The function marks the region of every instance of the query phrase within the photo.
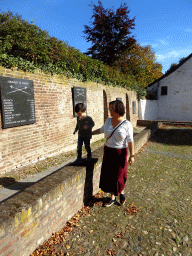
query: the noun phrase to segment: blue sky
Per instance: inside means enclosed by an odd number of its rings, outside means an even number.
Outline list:
[[[133,34],[138,43],[143,46],[147,45],[151,45],[156,55],[156,60],[163,65],[163,73],[169,68],[172,63],[178,63],[181,57],[186,57],[192,53],[192,0],[163,0],[159,1],[153,0],[134,0],[130,1],[102,0],[104,8],[111,8],[116,10],[120,6],[121,2],[126,2],[130,11],[129,17],[131,18],[136,17],[135,22],[136,25]],[[87,43],[83,33],[84,25],[89,25],[93,11],[93,7],[90,6],[91,2],[98,4],[98,0],[13,0],[0,0],[0,12],[8,11],[8,10],[21,15],[23,19],[27,19],[29,22],[34,20],[35,24],[43,30],[48,31],[49,35],[69,43],[69,44],[84,53],[91,45],[91,43]]]

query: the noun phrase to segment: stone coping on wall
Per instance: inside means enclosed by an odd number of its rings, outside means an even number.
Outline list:
[[[76,166],[70,163],[59,169],[55,170],[47,176],[34,183],[23,191],[16,194],[3,201],[0,205],[0,236],[1,240],[0,245],[0,255],[16,255],[28,256],[41,244],[55,232],[62,228],[69,219],[95,194],[99,191],[99,180],[103,154],[103,146],[93,151],[93,161],[90,163],[84,163],[80,166]],[[139,133],[134,136],[135,154],[144,145],[156,130],[160,127],[161,123],[154,122]]]
[[[148,126],[153,123],[156,122],[163,124],[172,125],[188,125],[192,126],[192,122],[188,121],[189,122],[185,121],[176,121],[178,122],[174,121],[160,120],[155,121],[153,120],[137,120],[137,126],[146,126],[144,127]]]

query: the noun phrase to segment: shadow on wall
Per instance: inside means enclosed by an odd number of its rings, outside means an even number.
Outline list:
[[[129,122],[130,120],[130,115],[129,104],[129,100],[127,92],[126,94],[126,118]]]
[[[84,186],[84,197],[83,201],[85,206],[89,200],[93,197],[93,173],[95,165],[98,161],[98,158],[93,158],[91,161],[87,162],[86,159],[83,159],[82,163],[78,165],[72,162],[64,166],[66,167],[63,168],[67,168],[67,166],[77,166],[81,167],[81,166],[86,168],[86,174]],[[0,178],[0,185],[7,189],[11,191],[16,191],[6,196],[8,197],[0,202],[3,202],[19,193],[20,193],[26,189],[39,182],[43,179],[47,177],[46,175],[46,177],[42,178],[35,182],[28,182],[16,181],[14,178],[10,177],[6,177]],[[58,170],[53,172],[52,174],[48,175],[49,177],[50,176],[58,171],[60,171],[60,169]]]
[[[104,107],[103,105],[104,109],[104,124],[105,122],[109,116],[108,111],[108,110],[107,95],[104,89],[103,92],[103,101]]]
[[[0,203],[4,202],[5,201],[19,193],[23,191],[31,186],[35,184],[35,182],[24,182],[16,181],[14,178],[10,177],[3,177],[1,178],[0,179],[0,186],[5,188],[6,190],[6,192],[5,193],[1,193],[0,198]]]
[[[175,128],[171,129],[159,129],[155,134],[155,136],[152,136],[151,141],[163,144],[172,145],[187,145],[192,146],[192,129],[182,129],[184,128],[178,129]]]
[[[91,161],[87,162],[86,159],[83,159],[81,164],[78,164],[78,166],[82,166],[86,167],[86,173],[84,189],[84,196],[83,201],[85,206],[88,202],[93,196],[93,175],[94,167],[98,160],[98,158],[93,158]],[[71,163],[67,165],[70,166],[77,166],[77,164]]]
[[[16,191],[20,190],[21,191],[29,187],[35,183],[36,182],[17,182],[14,178],[10,177],[2,177],[4,178],[0,178],[0,185],[11,190],[16,190]]]

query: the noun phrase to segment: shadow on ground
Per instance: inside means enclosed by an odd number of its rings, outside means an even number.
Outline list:
[[[0,178],[0,185],[11,190],[23,190],[29,187],[35,183],[33,182],[17,182],[14,178],[8,177],[2,177],[4,178]]]
[[[95,165],[98,161],[98,158],[94,158],[90,161],[86,161],[86,159],[83,159],[82,163],[77,165],[76,163],[72,162],[66,165],[65,166],[65,167],[70,166],[74,166],[85,167],[86,171],[85,181],[84,186],[84,205],[86,205],[90,200],[90,199],[94,198],[93,193],[93,173],[95,166]],[[58,171],[62,170],[60,169],[58,169],[50,174],[45,176],[34,182],[17,181],[15,178],[11,177],[4,177],[0,178],[0,185],[5,188],[6,188],[8,192],[10,190],[15,191],[15,193],[7,194],[6,198],[1,201],[2,202],[6,201],[7,200],[17,194],[23,191],[33,185],[39,182],[43,179],[47,177],[52,175]]]
[[[71,163],[67,166],[85,166],[86,168],[86,173],[84,191],[84,205],[89,207],[92,208],[96,205],[102,206],[104,207],[107,202],[112,198],[108,197],[99,197],[96,195],[95,197],[93,194],[93,177],[94,165],[97,163],[98,159],[99,158],[94,158],[89,162],[87,162],[84,158],[81,164]],[[121,204],[117,202],[116,201],[115,205],[120,206]]]

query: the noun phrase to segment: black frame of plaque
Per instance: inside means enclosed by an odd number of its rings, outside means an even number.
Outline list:
[[[83,103],[85,105],[86,109],[87,112],[87,103],[86,92],[86,88],[80,87],[73,87],[72,90],[73,107],[73,116],[76,117],[77,117],[77,114],[75,112],[75,108],[76,104],[81,103]]]
[[[0,76],[1,107],[2,119],[2,128],[8,128],[26,125],[32,124],[36,122],[35,113],[34,90],[33,80],[28,80],[9,77],[6,77]]]

